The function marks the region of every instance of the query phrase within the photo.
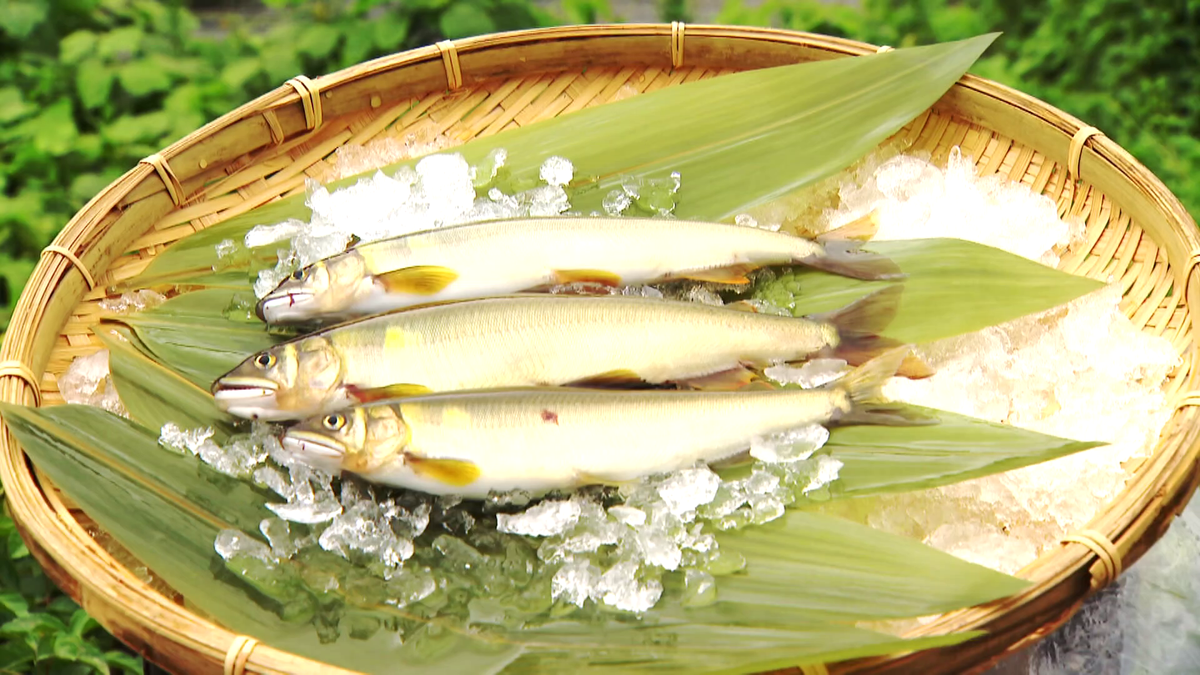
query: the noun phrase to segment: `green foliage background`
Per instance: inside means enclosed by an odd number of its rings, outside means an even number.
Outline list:
[[[448,38],[546,25],[620,20],[607,0],[369,0],[265,0],[265,6],[200,21],[193,9],[212,9],[213,0],[0,0],[0,332],[7,326],[14,303],[41,250],[85,202],[138,161],[216,117],[302,72],[313,77],[371,58]],[[766,0],[752,9],[730,0],[714,22],[783,27],[855,38],[896,47],[958,39],[994,30],[1005,33],[972,71],[1039,97],[1102,129],[1159,175],[1194,214],[1200,214],[1200,184],[1191,178],[1200,168],[1200,85],[1194,66],[1200,62],[1200,0],[1146,3],[1129,0],[1048,0],[1034,4],[997,0],[861,0],[859,7],[808,0]],[[139,672],[141,666],[43,576],[16,534],[12,521],[3,513],[0,526],[0,672]],[[688,0],[658,0],[656,8],[663,21],[696,19]]]

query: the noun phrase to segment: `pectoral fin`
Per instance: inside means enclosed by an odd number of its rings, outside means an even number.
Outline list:
[[[732,266],[684,272],[676,276],[696,281],[714,283],[740,285],[749,284],[751,280],[745,275],[757,268],[749,265],[732,265]]]
[[[592,283],[613,287],[621,285],[621,276],[605,270],[583,269],[569,269],[567,270],[554,270],[555,279],[560,284],[583,283]]]
[[[466,486],[473,482],[479,477],[481,472],[477,465],[470,462],[460,460],[423,458],[413,454],[405,453],[405,461],[418,475],[456,487]]]
[[[413,266],[376,275],[380,281],[389,292],[422,295],[433,295],[443,290],[458,278],[458,274],[453,270],[445,267],[435,266]]]
[[[431,389],[422,385],[403,383],[399,383],[377,388],[361,388],[351,385],[346,388],[349,395],[360,403],[368,403],[382,400],[409,397],[432,393]]]
[[[877,232],[879,225],[878,212],[874,210],[864,216],[839,227],[830,230],[817,236],[815,240],[822,243],[832,241],[859,241],[863,242],[871,240]]]
[[[576,486],[599,485],[614,487],[621,487],[633,483],[635,479],[617,479],[587,472],[580,472],[576,474]]]
[[[674,381],[682,387],[707,391],[732,391],[741,390],[757,379],[757,374],[747,368],[739,366],[734,368],[699,377]]]
[[[568,383],[564,386],[572,387],[629,389],[646,387],[648,383],[636,373],[630,370],[624,369],[610,371]]]

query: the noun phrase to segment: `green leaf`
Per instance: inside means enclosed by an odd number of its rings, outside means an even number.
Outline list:
[[[24,541],[21,537],[19,532],[15,529],[9,533],[7,541],[7,548],[9,557],[13,560],[19,560],[23,558],[28,557],[30,553]]]
[[[23,617],[29,614],[27,601],[20,594],[12,591],[0,592],[0,607],[2,607],[16,617]]]
[[[53,648],[53,656],[58,659],[69,662],[77,662],[89,666],[97,672],[107,675],[110,671],[108,664],[102,652],[94,645],[87,643],[78,636],[73,634],[60,634],[55,637]]]
[[[62,98],[47,108],[39,115],[19,125],[18,130],[20,134],[28,138],[38,150],[53,156],[60,156],[71,151],[72,143],[78,134],[74,121],[70,100]]]
[[[120,176],[119,170],[111,170],[105,174],[87,173],[77,175],[71,182],[69,193],[72,200],[81,205],[85,203]]]
[[[378,49],[393,50],[399,47],[404,41],[408,34],[409,26],[409,19],[404,16],[398,16],[390,11],[374,21],[369,29],[373,43]]]
[[[64,63],[71,64],[77,63],[90,54],[95,50],[97,42],[96,34],[87,30],[78,30],[68,35],[60,41],[60,58]]]
[[[602,200],[626,178],[663,177],[673,171],[681,171],[683,183],[675,213],[676,217],[719,221],[790,193],[847,167],[935,102],[956,81],[996,36],[989,35],[966,41],[738,73],[661,90],[473,140],[455,150],[476,165],[493,149],[506,148],[513,181],[536,181],[541,164],[550,156],[560,155],[572,161],[576,169],[572,192],[572,208],[583,213],[602,210]],[[188,236],[154,259],[140,282],[206,275],[216,262],[215,251],[206,244],[196,245]],[[279,216],[307,219],[310,214],[301,195],[274,203],[260,214],[251,213],[219,230],[222,237],[239,241],[252,225]],[[331,188],[353,184],[361,175],[331,183]],[[389,174],[416,162],[408,161],[384,169]],[[730,170],[738,166],[752,166],[755,170]]]
[[[81,102],[86,108],[93,109],[98,108],[106,102],[111,91],[115,73],[99,59],[91,58],[80,63],[76,72],[76,87]]]
[[[169,363],[185,379],[206,392],[215,378],[233,368],[250,355],[282,339],[268,333],[260,321],[246,319],[247,312],[252,310],[252,294],[237,293],[211,288],[181,295],[155,308],[112,320],[112,322],[127,325],[154,358],[161,363]],[[242,320],[225,317],[226,311],[235,303],[239,303]]]
[[[113,30],[100,36],[97,45],[96,52],[98,56],[104,59],[126,59],[140,52],[142,43],[145,35],[141,28],[134,26],[129,26]]]
[[[0,626],[0,636],[11,637],[19,637],[29,635],[39,635],[68,632],[68,628],[62,621],[51,615],[43,613],[33,613],[24,615],[9,621]]]
[[[171,85],[170,75],[150,60],[136,60],[123,65],[117,71],[117,77],[125,91],[136,97],[167,90]]]
[[[82,609],[78,609],[73,614],[70,621],[70,630],[71,634],[78,637],[82,637],[94,628],[99,627],[99,624]]]
[[[36,27],[45,20],[49,8],[47,2],[32,0],[5,0],[0,6],[0,30],[15,38],[20,39],[28,37]]]
[[[96,335],[109,351],[109,363],[114,385],[121,400],[133,420],[150,429],[160,429],[169,421],[185,429],[204,427],[213,427],[217,432],[216,440],[220,442],[232,432],[234,420],[217,409],[213,398],[208,390],[190,382],[172,370],[145,356],[132,346],[127,337],[121,338],[111,336],[108,331],[98,330]]]
[[[262,72],[264,66],[259,58],[244,58],[233,62],[222,71],[221,81],[234,90],[242,90],[250,80]]]
[[[112,144],[123,145],[129,145],[147,141],[156,142],[164,136],[170,128],[172,121],[170,115],[165,112],[155,112],[142,115],[131,115],[118,118],[115,122],[102,129],[101,133],[105,140]]]
[[[35,108],[24,101],[19,89],[15,87],[0,88],[0,124],[11,122],[20,118],[33,111]]]
[[[134,656],[124,652],[118,651],[108,651],[103,656],[110,666],[114,666],[119,668],[130,675],[142,675],[144,671],[144,667],[141,657]]]
[[[939,420],[937,425],[908,427],[852,426],[834,428],[825,447],[843,464],[837,481],[831,485],[834,495],[848,497],[916,490],[941,486],[1024,467],[1098,446],[1105,443],[1068,440],[1019,428],[985,421],[952,413],[913,406],[918,412]]]
[[[1007,252],[964,240],[939,238],[872,242],[863,248],[889,257],[906,274],[897,314],[882,334],[906,343],[921,343],[967,333],[1033,313],[1053,308],[1102,287],[1103,283],[1084,277],[1071,275]],[[753,297],[767,300],[800,316],[838,309],[892,282],[864,282],[804,268],[794,268],[779,278],[757,286]]]
[[[448,7],[442,14],[439,20],[439,26],[442,33],[447,39],[453,39],[495,32],[496,28],[495,24],[485,11],[477,5],[467,2],[456,2]]]
[[[306,27],[299,34],[294,47],[301,53],[317,59],[325,58],[332,52],[341,37],[341,33],[335,27],[318,23]]]

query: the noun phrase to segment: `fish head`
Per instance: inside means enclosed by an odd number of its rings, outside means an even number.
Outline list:
[[[283,325],[303,323],[317,319],[339,316],[347,312],[350,307],[374,290],[373,281],[368,273],[362,256],[354,249],[298,269],[258,302],[256,312],[260,319],[269,324]]]
[[[409,440],[409,431],[398,411],[390,405],[352,407],[309,419],[286,430],[282,440],[284,448],[303,461],[319,468],[336,471],[345,470],[357,473],[369,473],[392,461],[402,457]]]
[[[250,357],[213,383],[212,391],[218,407],[225,412],[244,418],[271,421],[295,420],[319,414],[335,403],[341,390],[342,366],[341,359],[332,343],[323,336],[315,335],[273,346]]]

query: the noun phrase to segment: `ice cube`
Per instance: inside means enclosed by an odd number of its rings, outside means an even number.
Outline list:
[[[560,534],[576,524],[581,514],[579,502],[571,501],[545,501],[520,513],[514,514],[497,514],[497,529],[502,532],[531,536],[545,537]]]
[[[602,202],[602,207],[607,215],[614,217],[620,216],[632,203],[631,197],[622,189],[614,189],[607,194]]]
[[[803,493],[808,493],[828,485],[837,479],[844,463],[827,455],[821,455],[816,458],[817,464],[815,474],[809,483],[803,489]]]
[[[282,497],[287,498],[295,492],[288,479],[277,468],[266,466],[260,466],[254,470],[252,477],[255,484],[260,486],[267,487]]]
[[[672,514],[681,516],[695,510],[698,506],[711,502],[716,495],[720,484],[720,478],[706,466],[677,471],[657,487],[658,492]]]
[[[269,543],[273,555],[282,559],[287,559],[296,553],[297,547],[291,536],[290,528],[287,522],[278,518],[265,518],[260,523],[260,530]]]
[[[619,522],[635,527],[645,524],[647,518],[646,513],[642,510],[634,507],[623,505],[616,505],[608,509],[608,513]]]
[[[101,408],[117,415],[128,416],[112,382],[109,372],[109,353],[106,349],[87,356],[76,357],[64,373],[58,377],[58,385],[60,392],[67,403],[88,405]]]
[[[229,561],[236,557],[247,556],[272,564],[278,561],[267,546],[261,542],[238,530],[228,529],[223,529],[218,534],[214,542],[214,549],[224,560]]]
[[[754,437],[751,442],[750,455],[763,462],[771,463],[792,462],[806,459],[825,444],[829,437],[829,431],[821,425],[814,424],[763,437]]]
[[[723,306],[724,304],[720,296],[709,287],[702,285],[695,285],[685,291],[682,298],[687,301],[716,306]]]
[[[716,601],[717,593],[715,578],[709,572],[695,569],[689,569],[685,571],[683,596],[680,603],[686,607],[701,607],[710,605]]]
[[[767,377],[782,384],[797,384],[806,389],[815,388],[836,380],[845,372],[847,365],[845,361],[838,359],[812,359],[798,367],[782,364],[769,367],[763,371]]]
[[[552,156],[544,161],[540,168],[539,175],[542,181],[546,182],[549,186],[565,186],[570,183],[573,177],[574,169],[573,164],[568,160],[562,157],[556,156]]]
[[[644,612],[652,608],[661,596],[663,588],[660,581],[653,579],[643,583],[638,580],[638,563],[625,560],[615,565],[602,575],[596,589],[603,602],[618,609],[631,612]]]
[[[342,506],[336,501],[331,499],[318,501],[299,501],[282,504],[269,503],[265,505],[279,517],[287,521],[305,524],[313,524],[325,522],[333,519],[342,512]]]
[[[166,301],[166,297],[154,291],[147,289],[143,289],[125,293],[115,299],[106,298],[100,301],[101,308],[106,312],[117,314],[128,314],[159,306]]]
[[[568,562],[557,570],[552,579],[552,597],[556,600],[561,599],[572,604],[582,607],[587,600],[598,596],[598,587],[601,576],[600,570],[589,560],[581,559]]]

